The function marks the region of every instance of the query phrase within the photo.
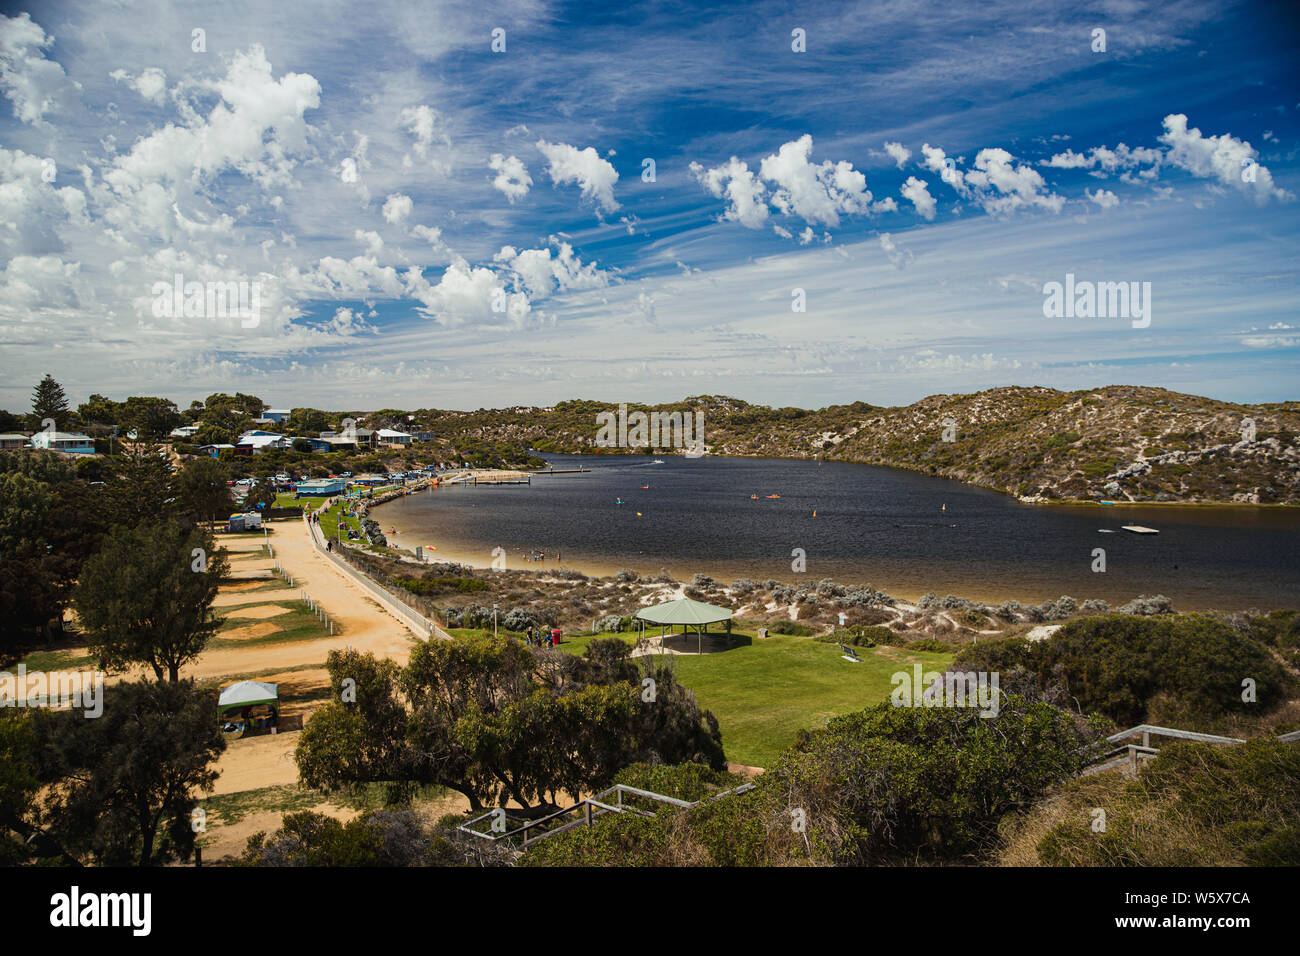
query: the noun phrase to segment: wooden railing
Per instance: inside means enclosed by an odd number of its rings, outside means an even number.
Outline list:
[[[1119,745],[1095,758],[1081,773],[1087,775],[1119,768],[1126,768],[1129,773],[1135,773],[1141,762],[1148,761],[1159,753],[1159,748],[1152,745],[1152,738],[1168,738],[1221,745],[1233,745],[1244,743],[1245,739],[1168,728],[1155,725],[1142,724],[1109,736],[1106,742]],[[1287,742],[1300,742],[1300,730],[1275,738]],[[1120,743],[1141,736],[1141,743]]]
[[[519,839],[521,848],[526,848],[532,844],[580,826],[589,826],[599,817],[608,813],[633,813],[641,816],[654,817],[655,812],[624,804],[625,795],[639,797],[678,808],[687,809],[731,795],[738,795],[754,788],[754,783],[747,783],[732,789],[720,792],[700,801],[691,802],[624,785],[616,785],[572,805],[512,829],[485,832],[474,828],[488,820],[490,824],[508,818],[508,813],[503,817],[503,808],[497,808],[467,821],[457,828],[460,832],[491,841]],[[571,814],[576,818],[560,822]]]

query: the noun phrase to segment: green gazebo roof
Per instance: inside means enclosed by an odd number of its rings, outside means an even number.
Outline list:
[[[683,625],[700,626],[727,620],[733,616],[733,612],[729,609],[685,598],[642,609],[636,613],[635,617],[654,624],[667,625]]]

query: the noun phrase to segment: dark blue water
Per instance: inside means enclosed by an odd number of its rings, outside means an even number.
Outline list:
[[[584,466],[590,473],[534,477],[530,485],[446,487],[400,499],[374,511],[385,531],[397,527],[399,545],[436,544],[441,555],[488,565],[493,547],[505,547],[509,568],[572,567],[600,573],[626,566],[647,574],[665,568],[681,580],[701,571],[726,582],[738,577],[814,582],[826,576],[844,583],[867,583],[907,599],[932,590],[986,600],[1040,601],[1065,594],[1122,603],[1142,593],[1167,595],[1182,609],[1300,606],[1300,508],[1032,506],[993,492],[899,470],[847,464],[755,459],[665,457],[661,465],[644,456],[584,457],[551,456],[556,468]],[[548,552],[545,564],[524,563],[519,555],[533,548]],[[1126,523],[1158,528],[1159,535],[1138,535],[1119,530]],[[806,552],[806,572],[792,571],[795,548]],[[1106,572],[1092,572],[1096,547],[1105,550]]]

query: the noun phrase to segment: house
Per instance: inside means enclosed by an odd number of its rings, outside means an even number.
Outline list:
[[[284,436],[279,434],[258,430],[251,430],[240,435],[235,447],[236,454],[243,455],[251,455],[260,454],[269,449],[286,449],[291,447],[291,441]]]
[[[410,444],[413,436],[407,433],[391,429],[386,428],[380,429],[376,432],[377,441],[380,445],[389,446],[401,446]]]
[[[430,431],[415,431],[411,437],[418,442],[430,442],[435,440],[434,432]]]
[[[373,448],[376,442],[377,432],[364,428],[355,428],[350,432],[324,431],[320,432],[320,439],[329,443],[332,449],[338,450],[343,449],[367,447]]]
[[[298,497],[330,497],[344,493],[346,489],[346,483],[343,479],[315,479],[297,483],[296,492]]]
[[[197,447],[200,452],[214,458],[218,458],[223,450],[235,451],[235,446],[231,444],[221,444],[210,444]]]
[[[304,441],[308,443],[312,452],[325,451],[329,451],[333,449],[328,439],[313,438],[306,436],[292,436],[289,440],[291,444],[301,441]]]
[[[199,431],[201,426],[196,424],[196,425],[181,426],[174,429],[169,433],[169,437],[187,439],[192,437]]]
[[[29,438],[25,435],[14,433],[8,433],[4,434],[0,434],[0,450],[11,450],[29,447]]]
[[[73,454],[94,454],[94,440],[82,433],[54,432],[41,431],[34,434],[31,438],[31,447],[44,449]]]
[[[262,416],[266,420],[277,423],[283,422],[289,418],[291,414],[291,409],[265,409]]]

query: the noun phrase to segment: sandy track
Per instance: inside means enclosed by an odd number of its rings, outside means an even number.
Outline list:
[[[244,649],[223,649],[205,652],[196,663],[185,668],[183,676],[205,678],[291,668],[314,663],[323,664],[329,650],[351,648],[405,664],[416,639],[411,633],[314,550],[305,523],[295,520],[276,523],[276,558],[293,579],[295,588],[303,588],[343,630],[342,635],[317,641],[297,642]],[[275,601],[282,595],[273,591],[267,593],[266,600]],[[241,594],[241,598],[253,599],[255,595]]]

